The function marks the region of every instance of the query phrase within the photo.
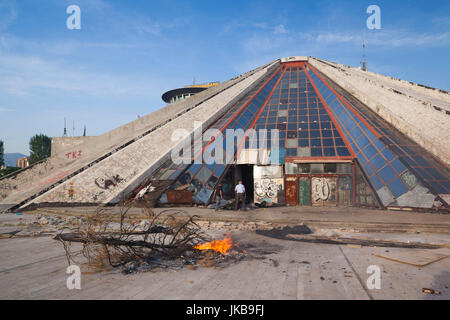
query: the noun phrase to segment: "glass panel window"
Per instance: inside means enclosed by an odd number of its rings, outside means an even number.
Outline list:
[[[314,174],[322,174],[324,171],[323,164],[311,164],[311,173]]]
[[[350,163],[340,163],[342,164],[338,164],[338,173],[341,174],[352,174],[352,164]]]
[[[324,169],[325,173],[333,173],[331,174],[337,173],[337,164],[335,163],[327,163],[325,164],[324,165]]]
[[[297,165],[292,163],[286,163],[285,166],[285,173],[288,174],[297,174]]]
[[[302,174],[309,174],[311,170],[311,165],[309,164],[299,164],[299,173]]]

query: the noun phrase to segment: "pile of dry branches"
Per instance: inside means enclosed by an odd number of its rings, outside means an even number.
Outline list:
[[[139,268],[147,270],[155,267],[176,268],[191,263],[188,256],[195,254],[194,246],[204,241],[205,239],[200,227],[194,222],[195,217],[190,217],[180,210],[166,210],[156,214],[148,207],[141,209],[148,219],[136,224],[127,214],[134,204],[130,202],[123,204],[120,208],[120,218],[100,209],[92,216],[87,219],[87,223],[75,232],[66,233],[62,232],[54,238],[60,241],[64,247],[69,264],[83,264],[74,260],[81,254],[87,259],[87,266],[96,268],[98,270],[106,270],[109,266],[116,267],[123,266],[126,272],[132,272]],[[82,250],[72,251],[72,243],[82,243]]]

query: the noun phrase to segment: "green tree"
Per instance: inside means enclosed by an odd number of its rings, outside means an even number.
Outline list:
[[[30,165],[31,165],[46,158],[50,157],[51,153],[51,138],[43,134],[37,134],[31,138],[29,143],[30,153],[30,157],[29,161]]]
[[[20,168],[12,167],[8,167],[4,169],[0,169],[0,178],[4,176],[8,175],[16,171],[20,170]]]
[[[4,143],[1,139],[0,141],[0,167],[3,166],[4,166]]]

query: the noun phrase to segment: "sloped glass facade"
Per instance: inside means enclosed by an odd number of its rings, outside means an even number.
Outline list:
[[[441,163],[427,155],[415,144],[397,132],[385,121],[364,109],[356,103],[343,98],[342,93],[350,95],[344,91],[337,92],[335,83],[327,78],[307,62],[292,63],[288,62],[268,74],[225,112],[222,116],[206,129],[215,129],[222,133],[212,140],[201,142],[201,152],[191,144],[192,163],[177,165],[168,160],[150,179],[170,182],[170,190],[189,191],[196,202],[207,203],[215,187],[231,167],[230,158],[236,166],[240,161],[240,153],[264,150],[270,153],[279,148],[279,163],[248,162],[248,164],[258,166],[281,165],[285,187],[279,179],[275,182],[282,188],[287,187],[294,198],[285,197],[288,204],[307,205],[350,205],[374,207],[379,206],[415,206],[411,199],[414,190],[420,189],[424,193],[432,192],[436,196],[450,193],[450,180]],[[226,130],[241,130],[242,135],[238,138],[234,136],[227,141]],[[215,154],[216,146],[223,146],[223,159]],[[167,197],[163,194],[162,203],[167,202]],[[259,180],[259,187],[264,184]]]

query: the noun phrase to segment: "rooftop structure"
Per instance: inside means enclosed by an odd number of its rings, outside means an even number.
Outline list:
[[[179,88],[168,91],[162,95],[162,99],[167,103],[171,104],[178,101],[186,99],[200,92],[212,87],[216,86],[220,84],[219,82],[212,82],[210,83],[189,85],[182,88]]]

